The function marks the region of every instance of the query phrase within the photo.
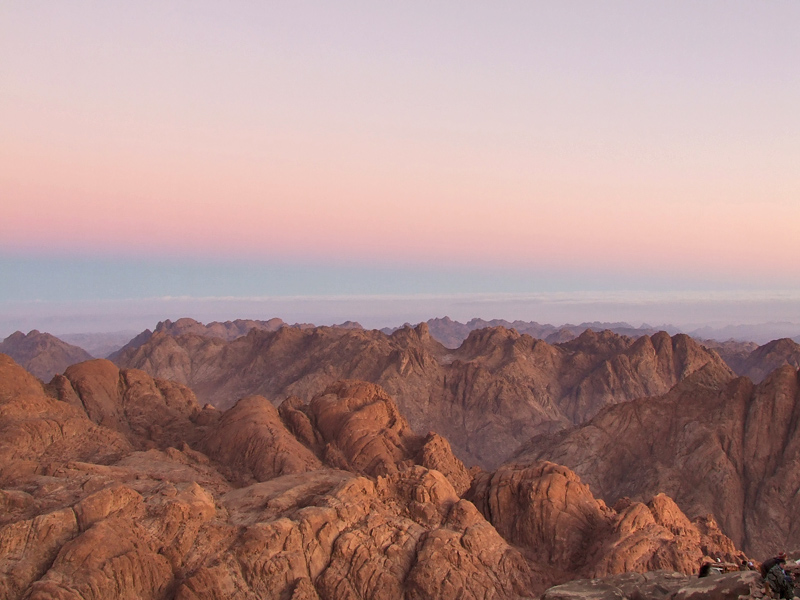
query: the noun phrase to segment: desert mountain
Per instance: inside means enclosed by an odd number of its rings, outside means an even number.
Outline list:
[[[751,353],[759,347],[757,343],[753,342],[744,342],[731,339],[723,342],[712,340],[699,340],[702,345],[717,352],[720,356],[736,374],[743,375],[742,366]]]
[[[569,470],[546,462],[471,476],[439,435],[417,436],[389,395],[372,383],[338,381],[310,399],[290,398],[277,408],[263,397],[247,396],[222,413],[211,407],[201,408],[188,388],[98,359],[73,366],[46,387],[4,355],[0,357],[0,596],[13,600],[134,598],[186,600],[272,598],[315,599],[527,598],[578,574],[616,574],[622,569],[645,570],[654,566],[688,573],[710,556],[731,560],[742,557],[708,518],[690,522],[665,495],[609,509]],[[577,560],[575,570],[565,569],[564,560]]]
[[[442,318],[433,318],[426,321],[431,335],[446,347],[454,349],[459,347],[467,338],[471,332],[480,329],[499,327],[514,329],[521,334],[526,334],[537,339],[543,339],[551,343],[561,343],[575,338],[587,329],[592,329],[596,331],[609,330],[619,335],[634,337],[654,334],[661,330],[644,325],[637,329],[626,323],[614,323],[586,322],[579,325],[573,325],[569,324],[558,327],[548,324],[541,324],[534,321],[510,321],[499,319],[486,320],[475,317],[466,323],[461,323],[446,316]],[[383,328],[382,332],[390,334],[399,328]]]
[[[8,355],[30,372],[44,381],[49,381],[56,373],[61,373],[70,365],[93,358],[83,349],[69,344],[50,334],[32,330],[26,335],[18,331],[6,338],[0,345],[0,352]]]
[[[192,387],[200,400],[224,409],[243,396],[264,395],[276,405],[288,396],[313,397],[338,379],[357,379],[379,384],[394,398],[414,429],[435,431],[449,439],[458,455],[468,463],[494,468],[520,445],[538,433],[557,430],[590,419],[602,406],[667,392],[675,383],[710,362],[727,371],[720,358],[684,335],[670,336],[662,332],[636,340],[607,331],[597,333],[589,329],[572,341],[557,346],[501,327],[474,330],[457,350],[449,350],[431,336],[426,324],[403,328],[388,336],[379,331],[321,327],[305,329],[283,327],[275,331],[254,331],[232,341],[190,334],[175,336],[156,331],[144,345],[121,352],[115,361],[122,367],[141,369],[156,377],[173,380]]]
[[[689,516],[712,514],[735,543],[749,553],[762,557],[781,548],[791,549],[800,546],[800,526],[795,517],[800,510],[800,388],[797,369],[788,365],[781,367],[756,386],[747,377],[736,378],[712,363],[684,379],[665,395],[607,407],[589,422],[574,429],[532,439],[516,457],[522,461],[550,460],[573,469],[597,496],[612,504],[625,497],[641,500],[661,491],[671,496]]]
[[[770,342],[755,349],[745,358],[736,364],[734,371],[738,374],[747,376],[756,383],[760,383],[773,371],[785,365],[800,367],[800,344],[789,338],[783,338]]]
[[[216,338],[227,341],[231,341],[248,334],[251,330],[266,331],[275,331],[284,327],[303,329],[315,328],[313,324],[305,323],[297,323],[290,325],[279,318],[273,318],[265,321],[257,320],[237,319],[233,321],[202,323],[190,318],[182,318],[173,322],[169,319],[159,322],[154,331],[146,330],[136,336],[109,357],[113,361],[121,352],[137,348],[148,341],[154,333],[161,333],[175,337],[188,334],[200,336]],[[333,328],[352,329],[364,329],[359,323],[352,321],[346,321],[341,324],[332,326]]]

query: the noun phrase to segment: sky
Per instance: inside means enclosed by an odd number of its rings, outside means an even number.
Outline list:
[[[3,0],[0,13],[0,334],[43,324],[53,330],[109,330],[183,316],[331,321],[348,318],[382,326],[440,316],[579,321],[600,319],[684,323],[800,322],[800,3],[794,1],[336,2],[48,2]]]

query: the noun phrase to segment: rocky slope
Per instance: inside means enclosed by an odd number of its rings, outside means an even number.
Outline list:
[[[682,334],[671,337],[664,332],[635,340],[609,332],[588,331],[568,343],[555,345],[500,327],[475,330],[457,350],[449,350],[434,339],[424,323],[415,328],[405,327],[388,336],[380,332],[319,327],[310,329],[282,328],[273,332],[255,330],[231,342],[192,334],[173,336],[158,331],[141,347],[125,351],[115,360],[121,367],[142,369],[156,377],[171,379],[190,386],[202,400],[226,409],[238,398],[253,394],[265,396],[276,404],[288,396],[311,397],[338,379],[361,379],[381,385],[395,398],[414,429],[434,430],[448,438],[464,461],[489,468],[498,465],[526,440],[535,435],[585,421],[605,405],[663,393],[688,374],[710,362],[726,368],[717,355],[706,350]]]
[[[529,465],[504,465],[493,473],[481,473],[475,479],[467,496],[506,540],[524,549],[527,557],[535,563],[549,565],[554,579],[565,581],[577,577],[595,578],[623,572],[644,572],[665,569],[693,573],[708,554],[738,565],[740,555],[732,543],[719,529],[713,518],[702,516],[691,522],[669,497],[660,493],[646,503],[623,501],[610,508],[601,500],[596,500],[587,486],[569,469],[552,463],[542,462]]]
[[[789,338],[774,340],[755,349],[741,361],[732,366],[737,374],[748,376],[754,383],[760,383],[773,371],[785,365],[789,365],[795,368],[800,367],[800,344]]]
[[[757,343],[753,342],[745,342],[733,340],[729,340],[724,342],[719,342],[715,340],[699,340],[702,345],[717,352],[720,356],[736,374],[743,375],[742,366],[744,362],[752,352],[759,347]]]
[[[608,407],[588,423],[573,430],[536,437],[527,444],[516,458],[523,461],[551,460],[574,470],[595,494],[611,504],[626,496],[638,501],[664,491],[690,516],[713,514],[723,530],[746,552],[763,557],[781,547],[789,549],[800,546],[800,525],[794,517],[800,510],[800,383],[797,370],[789,365],[779,368],[756,386],[746,377],[737,378],[711,364],[690,375],[664,396]]]
[[[32,330],[27,335],[17,331],[5,339],[0,345],[0,352],[8,355],[30,372],[44,381],[49,381],[56,373],[61,373],[70,365],[93,358],[86,351],[79,347],[71,345],[50,334]]]
[[[576,574],[560,568],[565,556],[579,560],[585,572],[617,573],[622,568],[641,570],[654,564],[675,570],[695,570],[694,559],[736,554],[730,542],[709,524],[690,524],[669,499],[659,495],[648,504],[608,510],[570,470],[545,463],[523,468],[511,466],[472,477],[439,435],[417,436],[386,392],[368,382],[338,381],[307,402],[292,397],[277,408],[260,396],[245,397],[225,413],[198,404],[189,388],[100,360],[76,364],[46,387],[4,355],[0,355],[0,574],[0,596],[10,600],[56,598],[230,599],[275,598],[312,599],[357,598],[527,598]],[[587,536],[599,536],[588,545],[592,552],[583,559]],[[514,524],[515,520],[536,525],[535,532]]]

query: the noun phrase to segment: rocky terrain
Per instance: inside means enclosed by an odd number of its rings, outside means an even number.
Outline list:
[[[465,341],[471,332],[480,329],[499,327],[513,329],[522,334],[526,334],[537,339],[542,339],[550,343],[559,343],[568,341],[575,338],[587,329],[592,329],[596,331],[608,330],[618,334],[637,338],[643,335],[652,335],[661,330],[645,325],[639,328],[635,328],[626,323],[613,323],[587,322],[577,325],[567,324],[559,327],[548,324],[541,324],[534,321],[509,321],[502,319],[485,320],[475,317],[464,324],[446,317],[426,320],[431,336],[448,348],[456,349]],[[385,328],[380,330],[387,334],[393,333],[399,328]]]
[[[747,377],[734,377],[717,365],[709,364],[677,384],[668,394],[655,398],[647,398],[607,407],[590,421],[576,429],[533,438],[515,458],[522,461],[550,460],[573,469],[597,496],[612,504],[624,497],[639,501],[661,491],[672,497],[689,516],[713,514],[724,532],[748,553],[763,557],[781,548],[800,548],[800,526],[795,517],[800,509],[800,383],[797,369],[785,364],[756,385]]]
[[[19,331],[15,332],[0,343],[0,352],[8,355],[30,372],[44,381],[49,381],[56,373],[61,373],[69,366],[76,363],[91,359],[91,355],[81,348],[69,344],[50,334],[32,330],[26,335]]]
[[[10,600],[56,598],[237,599],[266,598],[528,598],[573,578],[661,568],[690,574],[702,559],[738,560],[743,557],[708,517],[690,522],[669,498],[659,494],[644,504],[630,502],[608,509],[571,470],[549,463],[504,466],[494,472],[467,471],[440,435],[414,433],[389,395],[376,385],[357,381],[338,381],[311,398],[288,397],[278,408],[261,396],[247,396],[225,412],[200,404],[185,386],[97,359],[72,366],[46,386],[5,356],[0,354],[0,579],[0,596]]]
[[[747,376],[755,383],[759,383],[775,370],[785,365],[789,365],[796,368],[800,367],[800,344],[789,338],[783,338],[770,342],[755,349],[740,362],[734,362],[734,371],[738,374]]]
[[[490,468],[497,466],[532,436],[586,421],[604,406],[645,396],[662,394],[686,376],[710,362],[727,371],[721,359],[683,334],[671,337],[664,332],[635,339],[611,333],[588,330],[570,342],[555,345],[500,327],[475,330],[456,351],[446,348],[431,336],[426,324],[405,328],[388,335],[378,331],[322,327],[304,329],[283,327],[275,331],[254,330],[232,341],[193,334],[173,335],[157,331],[142,345],[122,351],[114,360],[120,367],[141,369],[156,377],[174,380],[191,387],[201,401],[226,409],[241,396],[260,394],[277,404],[290,394],[310,398],[338,379],[359,379],[379,384],[394,398],[414,429],[437,431],[449,439],[457,455],[470,464]]]
[[[762,578],[758,573],[751,571],[727,573],[717,576],[702,578],[688,577],[678,573],[666,571],[655,571],[642,574],[638,573],[627,573],[599,579],[577,580],[550,588],[542,595],[541,600],[718,600],[759,600],[765,597]]]

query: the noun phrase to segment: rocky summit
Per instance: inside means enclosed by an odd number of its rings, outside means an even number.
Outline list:
[[[533,598],[554,585],[575,579],[663,569],[689,576],[703,560],[745,558],[711,520],[690,519],[664,494],[608,508],[571,469],[546,462],[502,465],[493,471],[467,470],[440,434],[415,432],[389,393],[375,384],[353,380],[335,381],[314,395],[289,397],[277,406],[260,395],[245,395],[225,411],[198,402],[186,386],[97,359],[74,365],[46,386],[7,356],[0,355],[0,586],[0,598],[17,599],[256,599]]]
[[[26,335],[19,331],[15,332],[0,343],[0,352],[8,355],[30,372],[44,381],[48,381],[56,374],[61,373],[70,365],[91,359],[91,355],[81,348],[67,343],[50,334],[32,330]]]

